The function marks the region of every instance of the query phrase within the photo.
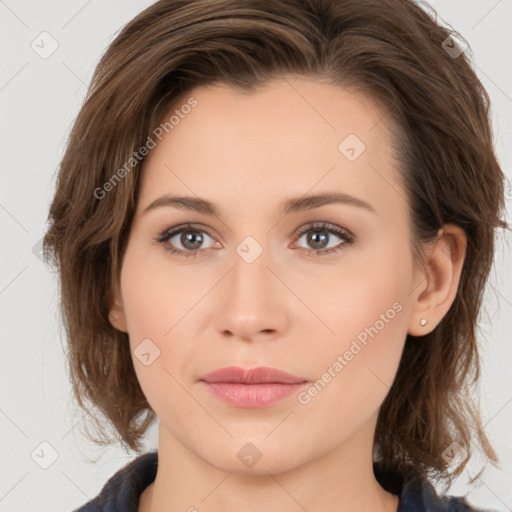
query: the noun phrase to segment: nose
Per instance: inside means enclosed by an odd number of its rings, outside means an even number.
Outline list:
[[[289,316],[288,309],[292,296],[290,292],[278,277],[279,270],[275,269],[268,250],[260,245],[261,250],[250,240],[247,245],[240,244],[232,259],[232,266],[220,284],[214,298],[215,308],[216,329],[225,336],[229,336],[248,341],[263,337],[267,339],[277,337],[286,329]]]

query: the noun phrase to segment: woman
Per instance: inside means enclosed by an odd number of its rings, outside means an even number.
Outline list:
[[[500,217],[503,206],[503,175],[493,149],[488,96],[451,34],[410,0],[159,1],[141,13],[122,30],[100,60],[85,102],[75,122],[60,169],[43,247],[59,270],[73,389],[79,406],[93,405],[108,421],[96,420],[101,437],[110,425],[123,445],[140,455],[111,478],[97,497],[77,510],[86,511],[261,510],[372,511],[475,510],[462,498],[437,495],[430,480],[450,481],[464,469],[476,445],[493,464],[498,459],[483,430],[469,387],[478,377],[476,321],[493,259],[495,229],[509,227]],[[141,437],[156,417],[159,422],[158,451],[141,455]]]

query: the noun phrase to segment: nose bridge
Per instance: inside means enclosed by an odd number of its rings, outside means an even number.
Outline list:
[[[230,264],[231,270],[226,277],[226,282],[222,288],[216,304],[216,321],[218,330],[225,333],[229,331],[238,338],[249,340],[262,331],[281,331],[285,326],[287,316],[283,310],[283,306],[286,302],[279,299],[280,289],[282,285],[271,270],[273,259],[268,244],[258,241],[266,235],[264,234],[246,236],[235,248]]]
[[[268,292],[269,280],[274,277],[268,268],[271,259],[269,251],[269,244],[266,243],[267,239],[263,240],[263,235],[260,234],[257,238],[251,235],[246,236],[235,248],[235,253],[233,256],[233,269],[231,278],[233,287],[238,292],[245,290],[252,292]]]

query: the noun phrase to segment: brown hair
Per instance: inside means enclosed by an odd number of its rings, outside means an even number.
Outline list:
[[[68,361],[74,396],[82,409],[90,402],[106,419],[124,448],[141,451],[141,437],[155,417],[136,378],[126,333],[114,329],[108,319],[110,293],[118,285],[120,265],[136,204],[143,159],[132,162],[131,170],[125,164],[143,146],[168,109],[197,85],[225,84],[248,94],[269,80],[293,75],[326,80],[375,100],[385,111],[411,213],[411,246],[415,262],[422,262],[422,244],[433,241],[443,223],[454,223],[465,229],[468,244],[457,295],[448,313],[432,332],[419,339],[408,334],[396,378],[380,410],[374,443],[386,466],[405,475],[410,463],[422,473],[450,480],[461,473],[471,455],[471,443],[477,440],[490,460],[498,460],[482,428],[478,407],[472,402],[470,390],[479,374],[476,328],[484,290],[494,259],[496,227],[509,228],[499,217],[504,206],[504,176],[494,152],[489,112],[490,98],[469,63],[466,53],[456,57],[444,50],[452,33],[412,0],[161,0],[140,13],[122,29],[97,65],[88,94],[74,124],[59,170],[55,195],[49,211],[49,227],[44,239],[45,256],[58,268],[63,319],[69,344]],[[455,440],[468,454],[451,474],[442,452]],[[101,437],[106,425],[93,415]],[[107,181],[115,191],[97,193]],[[104,437],[93,441],[102,444],[112,443]]]

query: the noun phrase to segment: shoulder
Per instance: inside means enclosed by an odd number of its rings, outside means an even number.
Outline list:
[[[374,462],[374,473],[378,482],[383,488],[399,497],[399,504],[397,512],[497,512],[488,508],[484,509],[474,507],[467,502],[465,498],[446,495],[439,495],[430,481],[419,473],[414,467],[409,465],[404,467],[402,472],[394,471],[381,462]]]
[[[404,485],[400,499],[400,504],[397,512],[497,512],[493,510],[487,509],[475,508],[467,502],[466,498],[447,495],[439,495],[429,480],[416,476]]]
[[[140,498],[145,489],[155,480],[158,461],[158,457],[157,452],[148,452],[131,461],[120,469],[106,482],[101,491],[97,496],[72,512],[137,512]]]

